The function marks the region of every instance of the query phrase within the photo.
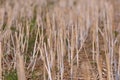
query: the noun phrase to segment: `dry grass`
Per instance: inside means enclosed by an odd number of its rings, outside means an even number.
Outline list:
[[[54,0],[35,0],[37,1],[29,0],[18,0],[20,1],[14,0],[11,1],[7,0],[1,0],[0,3],[0,77],[3,80],[120,80],[120,68],[119,70],[120,63],[120,36],[119,25],[120,25],[118,17],[119,10],[116,6],[120,3],[112,0],[58,0],[60,1]]]

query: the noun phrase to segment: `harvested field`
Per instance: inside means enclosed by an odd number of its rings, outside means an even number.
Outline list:
[[[120,80],[120,0],[0,0],[0,80]]]

